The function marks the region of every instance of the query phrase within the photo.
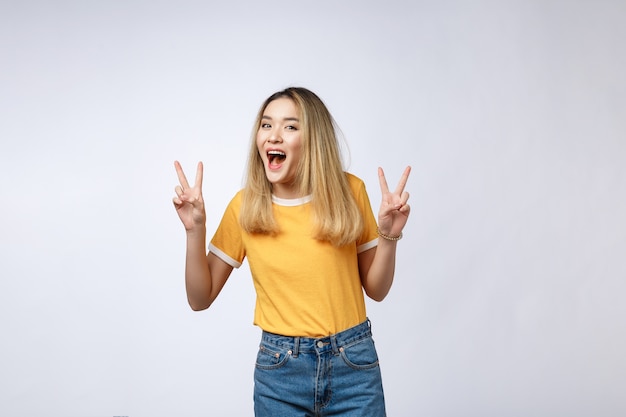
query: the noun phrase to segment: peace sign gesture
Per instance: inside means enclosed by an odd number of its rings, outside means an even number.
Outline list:
[[[378,170],[379,181],[381,189],[382,200],[378,216],[379,233],[388,237],[399,237],[408,219],[410,211],[410,207],[407,203],[410,194],[404,190],[406,184],[411,170],[409,165],[404,171],[398,184],[394,192],[390,192],[386,181],[383,169],[379,167]]]
[[[196,176],[194,185],[190,186],[179,162],[175,160],[174,164],[180,184],[175,187],[176,196],[172,199],[177,212],[186,230],[189,231],[197,227],[205,227],[206,221],[206,216],[202,193],[203,164],[200,161],[197,166]]]

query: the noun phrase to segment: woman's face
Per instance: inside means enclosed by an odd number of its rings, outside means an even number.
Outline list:
[[[298,188],[295,182],[298,164],[301,156],[302,150],[301,124],[300,113],[292,99],[286,98],[279,98],[269,103],[263,113],[260,125],[256,138],[257,147],[265,168],[266,175],[273,188],[273,194],[280,198],[297,198],[302,196],[298,195]]]

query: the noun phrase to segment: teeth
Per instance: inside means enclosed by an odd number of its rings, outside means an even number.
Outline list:
[[[268,151],[268,155],[272,155],[285,156],[285,153],[280,151]]]

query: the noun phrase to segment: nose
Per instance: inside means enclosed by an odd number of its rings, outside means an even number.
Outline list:
[[[282,138],[279,132],[275,130],[272,130],[269,135],[267,139],[268,142],[271,143],[278,143],[282,142]]]

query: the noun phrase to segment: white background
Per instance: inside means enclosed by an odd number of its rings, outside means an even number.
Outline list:
[[[228,201],[241,185],[252,122],[260,103],[273,92],[293,84],[308,87],[321,96],[339,123],[350,149],[349,170],[365,180],[376,210],[380,197],[375,168],[382,165],[394,185],[406,164],[414,168],[408,185],[412,214],[399,247],[396,282],[385,302],[367,304],[381,360],[389,416],[623,416],[626,412],[626,260],[626,24],[626,4],[621,1],[249,1],[1,1],[0,12],[0,414],[4,416],[112,417],[241,416],[252,415],[252,371],[260,332],[252,323],[254,296],[247,265],[235,272],[211,310],[194,314],[186,304],[183,281],[185,234],[171,204],[176,178],[172,160],[179,159],[192,178],[197,160],[204,160],[209,235],[215,228]]]

